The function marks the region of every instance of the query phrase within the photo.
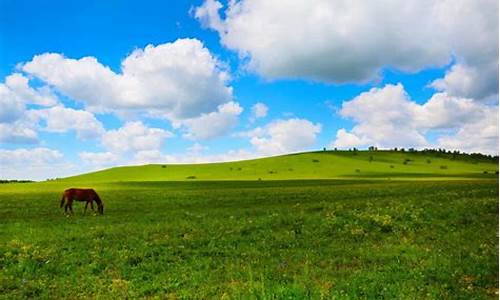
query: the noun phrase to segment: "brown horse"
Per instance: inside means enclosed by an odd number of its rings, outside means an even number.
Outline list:
[[[62,208],[66,202],[65,208],[65,212],[68,212],[68,208],[71,213],[73,213],[72,206],[73,201],[86,202],[85,207],[84,213],[85,213],[89,204],[90,204],[92,211],[93,209],[93,201],[95,201],[98,206],[98,210],[100,214],[103,214],[104,206],[102,201],[96,192],[92,189],[87,189],[71,188],[64,191],[61,200],[60,207]]]

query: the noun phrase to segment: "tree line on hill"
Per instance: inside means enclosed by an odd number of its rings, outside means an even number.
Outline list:
[[[458,150],[453,151],[442,148],[433,149],[435,148],[426,148],[419,150],[414,148],[410,148],[406,149],[404,147],[398,148],[396,147],[392,149],[385,149],[380,151],[385,151],[404,152],[426,154],[431,155],[439,157],[447,157],[451,156],[451,159],[467,158],[473,160],[477,160],[490,161],[499,162],[499,156],[495,155],[479,153],[471,153],[461,152]],[[344,150],[339,150],[335,147],[332,151],[343,151],[356,152],[360,150],[355,147]],[[368,147],[368,151],[379,151],[379,149],[375,146]],[[327,148],[323,148],[323,151],[327,151]]]
[[[29,180],[10,180],[0,179],[0,184],[11,183],[30,183],[35,181]]]

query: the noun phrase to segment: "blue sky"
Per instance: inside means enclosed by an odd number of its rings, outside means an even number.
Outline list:
[[[353,4],[336,7],[338,1],[296,1],[295,6],[283,7],[281,2],[244,0],[233,3],[206,1],[2,1],[0,5],[0,99],[4,112],[0,114],[0,177],[41,179],[77,173],[117,165],[162,162],[181,163],[240,159],[323,148],[378,147],[441,147],[471,152],[498,153],[498,3],[488,1],[478,4],[465,1],[462,9],[451,10],[438,1],[406,3],[412,8],[404,10],[396,1],[392,9],[403,13],[380,9],[376,4],[366,4],[361,11]],[[441,17],[421,15],[432,11],[439,11]],[[128,57],[131,62],[125,71],[123,63]],[[54,171],[53,165],[63,166],[64,171]],[[32,169],[19,170],[27,162]]]

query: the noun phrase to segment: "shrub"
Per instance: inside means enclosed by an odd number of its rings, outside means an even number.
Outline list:
[[[447,169],[449,168],[445,165],[441,165],[440,168],[441,169]]]
[[[312,162],[317,163],[321,162],[317,159],[313,159]]]
[[[191,175],[191,176],[186,177],[186,179],[196,179],[196,176]]]
[[[355,171],[356,173],[360,173],[360,169],[356,169]]]
[[[166,165],[162,165],[161,168],[166,168]]]

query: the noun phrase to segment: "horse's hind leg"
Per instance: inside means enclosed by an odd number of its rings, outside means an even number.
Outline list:
[[[84,214],[86,214],[87,209],[89,202],[86,202],[84,210]]]

